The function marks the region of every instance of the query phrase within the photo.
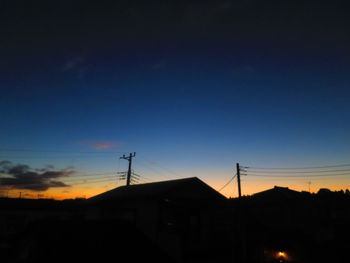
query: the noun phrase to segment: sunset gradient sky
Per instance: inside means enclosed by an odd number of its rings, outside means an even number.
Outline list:
[[[236,1],[176,1],[100,1],[92,5],[84,1],[60,1],[54,4],[43,1],[28,2],[15,0],[4,4],[0,12],[2,39],[0,46],[0,161],[9,161],[12,168],[20,164],[28,167],[9,175],[9,169],[2,168],[1,178],[12,176],[15,180],[1,180],[2,193],[18,196],[19,191],[30,197],[42,196],[59,198],[88,197],[125,183],[116,179],[117,173],[127,169],[127,162],[118,157],[136,151],[133,168],[141,176],[142,182],[148,182],[196,176],[216,189],[220,189],[234,174],[237,161],[243,166],[260,167],[315,167],[350,163],[350,48],[349,16],[339,1]],[[242,176],[242,194],[249,194],[279,185],[299,190],[314,191],[324,187],[336,190],[350,188],[350,166],[330,170],[343,170],[344,175],[334,172],[322,177],[313,176],[276,178],[266,177]],[[32,176],[38,184],[45,183],[47,190],[33,191],[19,187],[26,176]],[[221,192],[228,196],[237,196],[237,185],[235,181]],[[44,172],[63,172],[58,174],[47,173],[47,179],[40,179]],[[58,187],[54,180],[66,183],[64,187]],[[281,170],[279,175],[289,175]],[[11,187],[10,182],[18,184]]]

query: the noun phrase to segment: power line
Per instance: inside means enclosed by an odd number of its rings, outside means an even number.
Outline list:
[[[144,179],[151,182],[153,182],[155,181],[151,179],[142,175],[141,178],[142,179]]]
[[[59,180],[59,181],[64,183],[68,183],[67,186],[74,185],[86,184],[91,183],[97,183],[107,181],[115,180],[115,177],[100,177],[102,178],[98,178],[87,180],[81,179],[75,181],[84,181],[80,183],[76,182],[70,183],[71,182],[66,182],[63,180]],[[0,187],[3,186],[7,188],[16,189],[26,189],[22,187],[34,186],[38,186],[42,184],[42,183],[38,182],[40,183],[21,183],[4,185],[0,185]],[[50,188],[51,188],[50,184],[49,187]],[[27,190],[31,190],[33,189],[29,189]],[[50,183],[50,181],[47,182]],[[64,187],[66,186],[61,186]]]
[[[117,176],[113,175],[109,175],[111,176],[105,176],[99,177],[101,176],[96,177],[84,178],[63,178],[59,180],[62,181],[63,181],[68,183],[74,181],[72,182],[77,181],[88,181],[101,179],[106,178],[114,178]],[[68,179],[70,180],[67,180]]]
[[[294,178],[299,178],[324,177],[333,177],[337,176],[350,175],[350,172],[346,173],[324,174],[317,174],[309,175],[311,174],[301,175],[288,175],[290,174],[284,175],[280,175],[262,174],[258,174],[250,173],[248,172],[247,176],[263,177],[280,178],[285,178],[289,177]]]
[[[325,170],[307,171],[269,171],[263,170],[259,171],[253,170],[248,169],[247,172],[250,174],[268,173],[275,173],[292,174],[307,174],[322,173],[326,173],[343,172],[350,172],[350,169],[341,169],[329,170]]]
[[[88,174],[78,175],[68,176],[64,176],[56,178],[51,178],[54,179],[59,179],[63,180],[70,179],[84,180],[85,179],[91,179],[91,177],[98,177],[102,175],[106,175],[115,176],[115,172],[110,172],[108,173],[104,173]],[[11,174],[1,173],[0,174],[10,175]],[[86,178],[87,177],[89,178]]]
[[[245,169],[247,169],[243,172],[247,175],[254,177],[287,178],[307,178],[328,177],[332,177],[350,175],[350,168],[350,164],[340,164],[338,165],[315,166],[303,167],[268,167],[270,168],[264,167],[258,167],[244,166]],[[335,169],[342,167],[347,169]]]
[[[94,176],[105,175],[109,175],[116,174],[114,171],[113,172],[97,173],[85,174],[77,175],[69,177],[66,178],[69,178],[84,177]]]
[[[147,183],[151,183],[155,181],[148,179],[142,177],[141,179],[140,177],[140,182]]]
[[[169,179],[173,179],[173,177],[171,177],[154,168],[145,162],[138,160],[138,162],[136,162],[136,165],[140,165],[151,171],[156,174],[157,174],[161,177],[163,177]]]
[[[106,152],[100,151],[78,151],[60,150],[47,150],[31,149],[23,148],[25,149],[15,148],[0,148],[0,151],[15,152],[24,152],[43,153],[62,153],[81,154],[112,154],[121,153],[125,153],[127,152],[117,151],[110,151]]]
[[[74,183],[69,185],[76,185],[89,184],[94,183],[107,182],[111,182],[115,180],[115,178],[110,178],[108,179],[103,179],[94,181],[90,181],[79,183]]]
[[[224,184],[218,191],[219,192],[220,192],[226,187],[228,187],[226,186],[230,184],[228,183],[230,183],[234,180],[237,175],[237,172],[234,176],[229,179],[229,181]]]
[[[149,178],[142,175],[138,174],[133,171],[132,172],[132,176],[131,180],[136,180],[137,183],[142,182],[153,182],[153,180]]]
[[[97,156],[75,155],[71,155],[61,156],[63,155],[57,156],[52,155],[50,156],[32,156],[34,155],[28,156],[11,156],[7,155],[5,156],[0,156],[1,159],[15,159],[19,160],[24,159],[36,159],[41,160],[41,159],[45,160],[56,159],[66,160],[67,159],[81,159],[86,158],[84,159],[99,158],[115,158],[112,156]]]
[[[292,170],[309,169],[323,169],[328,168],[345,167],[350,167],[350,164],[340,164],[338,165],[330,165],[322,166],[304,167],[258,167],[246,166],[242,166],[243,168],[248,169],[268,170]]]
[[[141,159],[145,160],[147,162],[152,165],[156,166],[162,169],[162,170],[174,175],[177,177],[181,177],[182,176],[178,174],[170,169],[165,167],[162,165],[161,165],[154,161],[146,159],[147,158],[141,157]]]

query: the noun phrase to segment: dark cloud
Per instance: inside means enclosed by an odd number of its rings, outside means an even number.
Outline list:
[[[18,189],[26,189],[36,191],[44,191],[50,188],[61,187],[67,187],[70,186],[58,180],[60,178],[67,177],[71,175],[74,171],[72,169],[56,170],[52,170],[55,168],[52,166],[47,166],[44,168],[38,169],[34,169],[27,165],[19,164],[14,164],[8,161],[0,161],[0,173],[2,174],[0,178],[0,187],[10,187]]]

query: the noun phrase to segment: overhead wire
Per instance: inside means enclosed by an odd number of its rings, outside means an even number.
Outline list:
[[[328,168],[345,167],[350,167],[350,163],[348,163],[346,164],[331,165],[319,166],[299,167],[263,167],[245,166],[241,166],[242,168],[249,169],[267,170],[295,170],[306,169],[304,170],[311,169],[324,169]]]
[[[165,174],[151,166],[150,165],[143,161],[138,160],[139,161],[135,162],[135,165],[140,165],[151,171],[153,172],[151,173],[155,173],[159,175],[157,176],[163,177],[169,179],[173,179],[173,177],[171,177]]]
[[[77,175],[75,176],[91,176],[104,175],[113,174],[117,174],[117,172],[115,171],[105,171],[107,172],[97,173],[83,173],[79,172],[81,173],[76,173]]]
[[[89,181],[102,179],[107,178],[111,178],[116,179],[116,176],[112,175],[110,176],[97,177],[83,178],[61,178],[60,181],[67,182],[69,182],[67,183],[74,181],[72,182],[77,181]],[[68,179],[70,180],[67,180]]]
[[[80,154],[118,154],[122,153],[124,154],[127,152],[117,151],[78,151],[60,150],[50,150],[42,149],[44,150],[37,149],[33,149],[21,148],[23,149],[17,148],[0,148],[0,151],[13,152],[23,152],[42,153],[61,153]]]
[[[230,184],[228,183],[230,183],[234,180],[237,175],[237,173],[227,181],[218,191],[219,192],[220,192]]]
[[[102,151],[84,151],[62,150],[36,149],[26,148],[8,148],[2,147],[0,150],[0,158],[5,159],[47,159],[45,160],[54,159],[67,159],[94,158],[98,157],[105,158],[113,157],[108,155],[124,153],[125,154],[127,152],[117,151],[110,151],[106,152]],[[160,176],[169,179],[173,179],[174,176],[169,177],[166,173],[174,175],[179,178],[178,174],[163,166],[153,161],[147,160],[146,158],[140,157],[146,161],[140,164]],[[100,174],[93,174],[89,175],[85,174],[83,175],[78,175],[72,176],[72,178],[80,177],[93,176]],[[40,154],[45,154],[49,153],[54,154],[49,156],[40,156]],[[120,161],[118,158],[118,167],[117,172],[120,168]],[[5,156],[4,152],[12,153],[11,155],[7,154]],[[16,153],[20,153],[22,155],[12,155]],[[160,171],[160,169],[167,172],[165,173]],[[29,155],[24,153],[34,153]],[[148,180],[152,180],[149,177]]]
[[[80,185],[85,184],[96,183],[105,182],[109,182],[113,180],[115,180],[115,178],[111,178],[107,179],[103,179],[94,181],[89,181],[78,183],[74,183],[69,185]]]
[[[56,159],[54,160],[61,159],[59,160],[76,159],[81,159],[100,158],[115,158],[112,156],[95,156],[77,155],[71,155],[61,156],[63,155],[57,156],[15,156],[11,156],[7,155],[5,156],[0,156],[0,159],[14,159],[21,160],[25,159],[32,160],[49,160]]]
[[[349,173],[344,173],[326,174],[315,174],[309,175],[311,174],[307,174],[301,175],[303,174],[293,175],[288,174],[286,175],[280,175],[262,174],[258,174],[250,173],[246,174],[249,176],[260,177],[266,177],[283,178],[303,178],[323,177],[334,177],[339,176],[350,175],[350,171]]]
[[[255,170],[249,170],[249,169],[244,172],[246,172],[259,174],[260,173],[280,173],[287,174],[309,174],[322,173],[326,173],[343,172],[350,172],[350,169],[342,169],[326,170],[322,170],[308,171],[310,170],[304,171],[299,171],[301,170],[295,171],[280,171],[272,170],[274,171],[259,170],[261,171]]]
[[[247,175],[256,179],[260,178],[261,179],[275,178],[277,180],[286,179],[290,180],[295,179],[312,179],[314,180],[318,178],[320,179],[340,177],[345,176],[350,178],[350,164],[339,164],[337,165],[314,166],[302,167],[261,167],[243,166],[245,175]]]
[[[156,166],[164,171],[168,173],[177,176],[175,177],[180,177],[182,176],[177,173],[168,168],[167,168],[162,165],[161,165],[154,161],[147,159],[149,158],[144,158],[142,155],[140,158],[152,165],[155,166]]]

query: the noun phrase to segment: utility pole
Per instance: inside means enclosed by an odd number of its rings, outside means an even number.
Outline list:
[[[236,170],[237,176],[238,192],[239,198],[241,198],[241,188],[240,173],[240,167],[239,163],[236,163]]]
[[[242,205],[240,201],[239,204],[237,208],[238,210],[237,216],[238,216],[237,220],[239,232],[238,231],[238,235],[240,246],[238,251],[240,251],[238,255],[240,260],[239,261],[245,262],[247,258],[247,238],[246,240],[247,227],[245,221],[246,216],[243,214],[245,214],[242,210]],[[236,171],[238,190],[238,198],[241,199],[241,180],[240,175],[241,177],[241,171],[246,172],[245,170],[240,167],[239,163],[236,163]]]
[[[120,156],[120,159],[124,159],[128,161],[129,162],[127,176],[127,180],[126,185],[128,186],[130,185],[131,177],[131,170],[132,162],[132,158],[136,156],[136,152],[132,153],[134,154],[130,153],[128,157],[126,155],[125,157],[125,153],[121,158]]]

